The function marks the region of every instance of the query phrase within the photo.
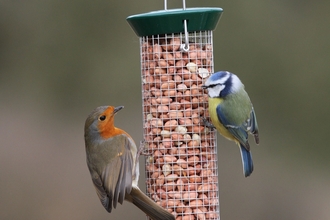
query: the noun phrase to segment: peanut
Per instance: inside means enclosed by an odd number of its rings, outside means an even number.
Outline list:
[[[189,43],[189,51],[183,51],[179,48],[186,40],[180,39],[180,35],[160,35],[155,39],[143,38],[141,42],[141,70],[143,106],[143,124],[144,139],[147,145],[145,150],[149,154],[146,158],[146,175],[147,193],[156,202],[174,215],[177,220],[214,219],[220,217],[217,210],[218,202],[217,160],[215,140],[216,133],[203,125],[202,117],[209,119],[208,106],[208,94],[201,86],[213,71],[213,48],[207,39]],[[201,40],[205,37],[201,35]]]

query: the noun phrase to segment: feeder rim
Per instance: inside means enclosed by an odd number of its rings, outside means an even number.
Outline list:
[[[163,10],[165,9],[153,11],[139,14],[128,16],[127,19],[129,19],[133,17],[142,16],[153,16],[156,14],[164,14],[162,13],[169,14],[175,14],[185,12],[189,13],[192,12],[202,12],[215,11],[219,11],[223,12],[223,9],[218,7],[192,7],[184,9],[182,8],[169,9]]]
[[[175,9],[161,10],[153,11],[145,13],[128,16],[126,19],[132,28],[139,37],[146,36],[161,34],[178,33],[184,32],[183,23],[184,20],[187,20],[188,24],[188,32],[198,31],[213,30],[215,29],[223,11],[223,8],[209,7],[199,7],[197,8]]]

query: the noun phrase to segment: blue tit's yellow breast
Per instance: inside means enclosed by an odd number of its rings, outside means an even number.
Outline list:
[[[232,134],[225,128],[219,120],[217,115],[217,111],[216,110],[218,105],[222,103],[224,100],[221,98],[209,98],[209,112],[212,123],[216,128],[220,134],[230,140],[236,141],[236,140]]]

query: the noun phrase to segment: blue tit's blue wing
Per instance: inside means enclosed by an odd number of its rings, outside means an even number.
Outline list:
[[[240,143],[242,145],[248,150],[250,149],[250,147],[248,141],[248,132],[247,134],[248,126],[248,122],[245,122],[241,124],[235,124],[227,117],[226,117],[222,108],[221,104],[217,106],[216,110],[219,121],[224,125],[227,129]]]
[[[259,144],[259,134],[257,121],[254,109],[252,106],[252,112],[251,110],[250,118],[248,122],[248,129],[253,135],[256,143]]]

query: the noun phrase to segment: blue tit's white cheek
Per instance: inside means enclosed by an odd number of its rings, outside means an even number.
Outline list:
[[[214,98],[214,97],[218,97],[220,96],[220,92],[225,88],[225,85],[224,85],[218,84],[220,85],[217,85],[211,88],[208,88],[208,91],[209,97]]]

